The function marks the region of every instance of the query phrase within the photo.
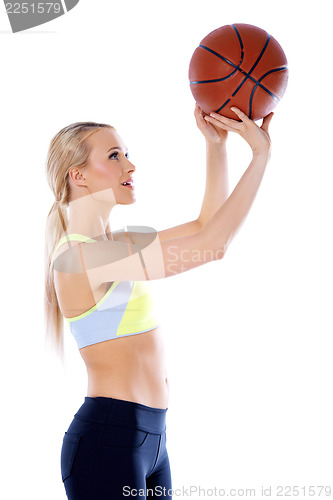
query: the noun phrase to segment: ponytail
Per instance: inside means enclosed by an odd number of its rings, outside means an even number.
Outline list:
[[[63,334],[64,330],[63,317],[59,306],[54,283],[54,275],[51,263],[51,259],[57,244],[66,231],[68,223],[67,211],[65,206],[56,201],[53,205],[48,215],[45,230],[45,289],[44,302],[46,325],[46,339],[52,346],[56,350],[58,355],[63,359]]]

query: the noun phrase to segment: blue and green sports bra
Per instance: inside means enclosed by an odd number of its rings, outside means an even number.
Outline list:
[[[91,345],[113,339],[143,333],[159,326],[154,314],[154,305],[151,293],[149,289],[152,284],[148,281],[114,281],[110,288],[102,298],[91,308],[87,311],[77,316],[69,318],[64,317],[67,322],[76,341],[79,349]],[[62,238],[57,245],[53,255],[55,255],[60,247],[70,240],[91,243],[98,241],[82,235],[73,233]]]

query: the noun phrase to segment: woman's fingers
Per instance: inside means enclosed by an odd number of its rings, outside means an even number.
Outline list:
[[[249,117],[242,111],[239,108],[235,107],[231,107],[230,109],[245,123],[249,121],[251,121]],[[237,123],[239,123],[238,121]]]
[[[237,121],[226,117],[226,116],[218,114],[218,113],[213,112],[209,115],[216,119],[232,127],[238,126],[240,122]]]
[[[204,117],[205,120],[217,127],[221,128],[225,130],[238,132],[238,129],[234,127],[226,121],[227,119],[218,114],[219,118],[215,118],[216,113],[211,113],[211,114]],[[238,123],[237,121],[230,120],[230,122],[233,122]]]
[[[205,117],[205,119],[209,118],[208,122],[209,121],[215,125],[222,127],[220,128],[224,128],[227,130],[238,132],[240,123],[236,120],[231,119],[217,113],[213,112],[211,112],[209,116]]]
[[[264,116],[263,122],[261,126],[261,129],[268,133],[268,128],[274,114],[273,112],[272,112],[265,117]]]
[[[195,107],[194,114],[196,119],[200,119],[202,116],[202,111],[200,107],[196,104]]]

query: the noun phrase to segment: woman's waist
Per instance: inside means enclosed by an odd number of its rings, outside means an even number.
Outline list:
[[[155,365],[160,367],[164,365],[164,350],[162,336],[159,327],[146,332],[131,336],[104,341],[80,349],[80,353],[86,365],[88,372],[95,373],[101,375],[104,373],[111,375],[120,371],[131,373],[132,369],[149,371],[149,365]]]
[[[88,376],[88,397],[104,396],[139,402],[147,405],[165,408],[168,402],[168,385],[162,337],[156,330],[135,336],[133,339],[127,338],[113,340],[94,345],[80,352],[86,364]]]
[[[166,408],[168,404],[169,392],[169,386],[165,370],[159,370],[155,371],[151,369],[137,369],[133,366],[127,368],[123,367],[117,371],[113,372],[105,371],[88,371],[88,386],[87,397],[108,397],[135,402],[149,406],[161,408]]]
[[[109,424],[132,428],[141,429],[151,433],[161,433],[165,431],[166,427],[166,416],[167,408],[158,408],[126,400],[109,397],[86,397],[84,402],[75,415],[76,418],[83,421],[104,424]]]

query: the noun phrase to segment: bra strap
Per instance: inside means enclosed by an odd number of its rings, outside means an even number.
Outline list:
[[[52,268],[57,253],[59,249],[63,244],[68,243],[71,241],[78,241],[88,243],[92,243],[96,241],[98,241],[83,235],[76,233],[71,233],[73,234],[64,235],[66,236],[62,237],[56,246],[52,256],[51,262],[51,266]]]

